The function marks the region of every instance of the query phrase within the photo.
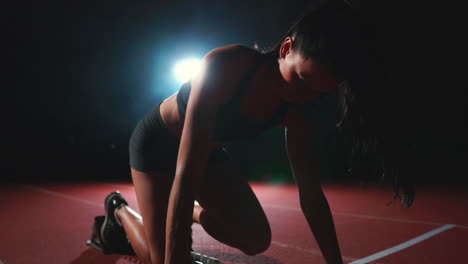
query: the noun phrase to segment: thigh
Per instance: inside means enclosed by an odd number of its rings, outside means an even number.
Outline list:
[[[138,204],[143,221],[146,238],[148,243],[148,247],[151,259],[156,259],[164,255],[166,218],[169,196],[173,181],[171,173],[157,172],[146,172],[138,171],[132,168],[131,170],[132,178],[136,194]]]
[[[211,160],[207,167],[207,169],[203,184],[200,184],[200,189],[195,191],[195,198],[200,204],[210,215],[217,218],[228,226],[237,226],[239,230],[243,230],[269,236],[271,232],[267,218],[255,194],[247,181],[247,179],[233,161],[228,159],[219,159],[215,160]]]

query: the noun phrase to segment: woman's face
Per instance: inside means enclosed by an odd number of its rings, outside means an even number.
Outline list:
[[[288,37],[283,43],[280,52],[279,66],[281,75],[287,86],[285,93],[285,97],[286,101],[297,103],[305,103],[311,99],[317,97],[320,93],[332,90],[338,86],[339,81],[333,78],[331,74],[312,59],[305,59],[301,53],[294,50],[292,48],[294,42],[292,38]]]

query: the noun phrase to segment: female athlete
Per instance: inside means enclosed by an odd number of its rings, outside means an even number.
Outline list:
[[[314,129],[312,117],[314,99],[335,89],[345,83],[343,115],[340,124],[349,123],[355,126],[360,122],[345,122],[359,109],[362,116],[372,121],[373,111],[367,90],[354,84],[366,85],[373,80],[375,51],[371,32],[364,19],[347,4],[331,1],[303,15],[282,38],[279,44],[269,51],[260,51],[239,45],[230,45],[214,49],[203,58],[203,71],[183,85],[179,92],[161,102],[137,124],[130,141],[130,159],[131,173],[141,216],[131,209],[119,192],[112,192],[106,199],[106,218],[100,232],[101,242],[107,253],[125,252],[125,241],[129,241],[131,248],[142,262],[157,264],[187,264],[193,262],[189,253],[191,249],[191,223],[199,223],[212,238],[250,255],[260,254],[270,246],[271,230],[263,209],[245,178],[229,157],[223,147],[226,142],[255,136],[267,129],[276,126],[284,127],[288,158],[299,192],[302,211],[327,263],[334,264],[343,263],[330,209],[321,187],[316,154],[314,150]]]

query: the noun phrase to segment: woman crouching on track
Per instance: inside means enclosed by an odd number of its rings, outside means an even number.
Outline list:
[[[193,263],[191,256],[191,224],[195,222],[201,225],[207,233],[217,240],[250,255],[260,254],[269,247],[271,240],[270,226],[258,199],[239,170],[226,155],[223,144],[230,141],[254,136],[273,126],[284,126],[289,161],[299,191],[302,210],[327,263],[334,264],[342,263],[342,258],[329,205],[321,188],[314,149],[314,129],[311,116],[314,99],[335,89],[346,79],[349,84],[343,97],[347,109],[342,121],[347,119],[358,105],[363,112],[373,112],[369,104],[365,104],[365,89],[355,89],[353,81],[369,78],[372,67],[367,66],[374,58],[371,38],[363,20],[347,4],[331,2],[305,14],[282,38],[280,44],[269,52],[260,52],[237,44],[213,49],[203,58],[203,70],[190,81],[184,84],[178,93],[161,102],[137,124],[130,141],[130,161],[132,178],[141,215],[132,210],[118,192],[111,193],[106,199],[106,219],[100,231],[102,245],[108,253],[122,251],[122,240],[127,238],[137,257],[146,263],[161,264],[184,264]]]

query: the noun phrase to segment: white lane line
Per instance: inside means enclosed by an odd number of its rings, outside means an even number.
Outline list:
[[[389,221],[393,222],[410,223],[432,225],[439,226],[446,225],[443,223],[431,222],[401,219],[385,217],[373,216],[363,215],[357,214],[345,213],[331,212],[335,215],[339,215],[360,218],[379,220]],[[78,198],[68,195],[61,193],[48,190],[44,188],[27,185],[19,185],[26,188],[33,189],[41,192],[75,201],[80,201],[90,205],[96,206],[104,208],[103,204],[90,201]],[[282,206],[271,204],[262,203],[263,207],[275,208],[295,211],[302,212],[300,208]],[[456,225],[457,228],[468,229],[468,226]],[[111,185],[110,183],[105,185]]]
[[[337,215],[361,218],[379,220],[396,222],[407,223],[423,224],[430,225],[441,226],[445,225],[444,223],[432,222],[422,221],[412,220],[393,218],[387,217],[373,216],[357,214],[347,213],[333,212],[332,210],[332,214]],[[303,211],[299,208],[281,206],[270,204],[261,204],[265,207],[282,209],[296,211],[301,212]],[[458,225],[455,226],[458,228],[468,229],[468,226]]]
[[[375,216],[356,214],[348,213],[344,213],[332,211],[332,214],[337,215],[353,217],[357,218],[361,218],[379,220],[395,222],[407,223],[422,224],[438,226],[446,225],[444,223],[424,221],[413,220],[393,218],[387,217]],[[281,206],[272,204],[262,203],[262,206],[266,207],[297,211],[302,212],[300,208],[289,207],[285,206]],[[101,184],[115,187],[126,188],[132,188],[132,183],[126,184],[128,183],[119,183],[115,184],[102,182],[94,182],[97,184]],[[460,225],[456,225],[457,228],[468,229],[468,226]]]
[[[104,204],[102,203],[98,203],[86,200],[72,196],[68,195],[58,192],[48,190],[44,188],[32,186],[30,185],[19,185],[26,188],[31,189],[44,193],[54,196],[63,198],[88,204],[90,205],[99,207],[104,208]]]
[[[439,228],[399,245],[394,247],[372,255],[360,260],[350,263],[348,264],[354,264],[367,263],[370,261],[389,255],[427,239],[449,229],[456,227],[467,228],[467,227],[458,225],[448,224]],[[97,206],[102,208],[105,206],[102,204],[82,199],[61,193],[48,190],[44,188],[37,187],[28,185],[21,185],[21,186],[55,196],[71,200],[82,202],[90,205]],[[437,223],[397,219],[353,214],[337,213],[342,215],[381,220],[393,221],[411,223],[433,224],[437,224]],[[274,241],[271,243],[278,246],[283,247],[293,248],[300,251],[307,252],[313,254],[314,251],[286,244]],[[265,206],[273,208],[278,208],[291,210],[298,211],[302,210],[298,208],[287,207],[268,204],[262,204]],[[356,260],[353,258],[342,256],[344,260]],[[367,260],[369,258],[374,256],[378,256],[380,254],[385,254],[380,257]],[[357,261],[365,260],[368,262],[357,262]]]
[[[308,253],[314,255],[322,256],[322,255],[321,251],[312,249],[305,249],[297,246],[279,242],[277,241],[272,241],[271,244],[274,245],[284,248],[291,249],[293,249],[297,251]],[[342,259],[348,261],[353,261],[358,259],[356,258],[342,256]]]
[[[96,184],[110,186],[114,188],[133,188],[133,184],[132,183],[130,187],[130,184],[126,184],[112,183],[100,182],[96,182]]]
[[[458,225],[456,225],[457,228],[468,229],[468,226]]]
[[[48,190],[44,188],[32,186],[30,185],[21,185],[21,186],[26,188],[31,189],[47,194],[58,197],[67,199],[84,203],[95,206],[102,207],[104,206],[101,204],[89,201],[75,197],[58,192]],[[321,251],[317,250],[310,249],[306,249],[296,246],[279,242],[277,241],[272,241],[272,244],[285,248],[292,249],[302,252],[305,252],[316,255],[322,255]],[[354,258],[343,256],[342,257],[343,259],[349,261],[353,261],[357,259],[358,258]],[[0,264],[4,264],[1,261],[0,262]]]
[[[382,251],[361,259],[355,261],[348,264],[361,264],[368,263],[375,260],[380,259],[384,257],[412,246],[427,239],[440,233],[455,227],[456,226],[452,224],[448,224],[441,227],[424,234],[415,238],[405,242],[396,246]]]

